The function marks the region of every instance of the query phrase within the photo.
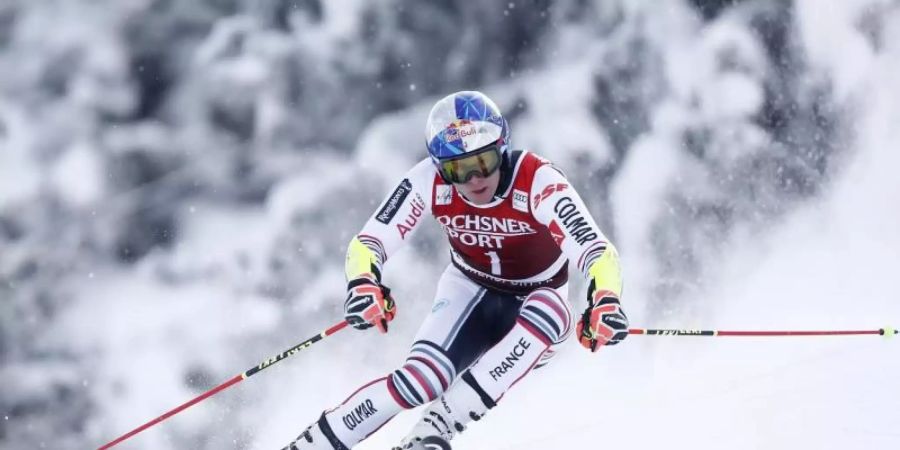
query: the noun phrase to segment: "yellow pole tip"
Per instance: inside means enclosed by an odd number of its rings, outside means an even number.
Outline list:
[[[898,334],[898,330],[891,327],[886,327],[884,328],[883,329],[884,335],[886,338],[890,338],[897,334]]]

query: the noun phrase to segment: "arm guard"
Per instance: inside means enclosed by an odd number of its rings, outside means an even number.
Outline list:
[[[616,248],[609,242],[601,257],[597,258],[591,265],[588,270],[590,285],[588,292],[588,299],[589,303],[593,303],[593,293],[600,291],[609,291],[616,295],[616,297],[620,297],[622,290],[622,281],[618,255]]]
[[[349,243],[345,263],[345,274],[348,281],[367,275],[374,277],[375,281],[380,281],[381,274],[380,271],[381,262],[373,251],[359,240],[358,237],[354,237]]]

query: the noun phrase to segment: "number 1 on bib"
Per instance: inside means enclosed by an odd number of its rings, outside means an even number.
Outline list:
[[[494,275],[502,275],[501,271],[500,260],[499,255],[494,251],[490,251],[485,253],[490,257],[491,263],[491,273]]]

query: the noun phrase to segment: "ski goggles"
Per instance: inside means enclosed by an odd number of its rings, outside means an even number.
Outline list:
[[[468,153],[452,159],[439,161],[438,170],[443,178],[450,183],[463,184],[469,181],[473,176],[478,175],[482,177],[487,177],[491,175],[500,167],[502,159],[498,145],[495,143],[487,146],[472,153]]]

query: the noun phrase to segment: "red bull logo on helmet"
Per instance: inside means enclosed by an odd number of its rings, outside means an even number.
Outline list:
[[[465,119],[459,119],[450,123],[445,129],[443,133],[445,142],[450,142],[459,140],[463,140],[463,145],[465,146],[464,137],[471,136],[477,133],[474,123],[472,121]]]
[[[465,149],[476,149],[493,142],[500,138],[500,129],[494,124],[490,122],[477,122],[465,119],[459,119],[450,123],[443,132],[443,141],[449,143],[453,142],[456,145],[461,145]]]

